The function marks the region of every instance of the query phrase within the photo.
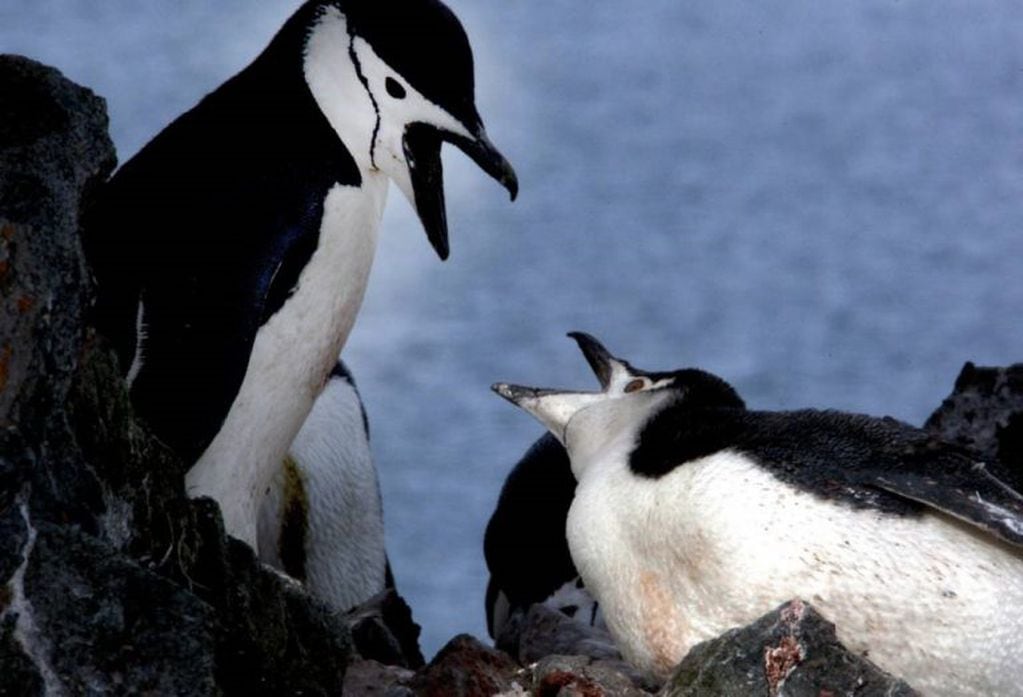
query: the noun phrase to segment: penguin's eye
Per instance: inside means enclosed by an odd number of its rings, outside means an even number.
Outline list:
[[[624,393],[630,393],[642,390],[646,387],[646,381],[642,379],[637,378],[629,382],[624,388]]]
[[[389,95],[396,99],[403,99],[406,95],[406,91],[402,85],[394,79],[388,76],[385,81],[385,87]]]

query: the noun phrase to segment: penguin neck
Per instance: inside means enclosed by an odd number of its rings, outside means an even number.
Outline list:
[[[565,446],[570,458],[573,473],[580,484],[600,474],[606,474],[609,469],[627,469],[631,453],[637,447],[642,429],[646,422],[668,402],[673,396],[664,391],[638,393],[607,400],[582,410],[569,421],[565,433]]]
[[[311,27],[305,44],[303,66],[304,76],[315,102],[364,174],[377,171],[371,159],[372,144],[378,121],[377,108],[359,74],[355,57],[351,47],[354,37],[349,33],[346,18],[335,6],[325,7]]]

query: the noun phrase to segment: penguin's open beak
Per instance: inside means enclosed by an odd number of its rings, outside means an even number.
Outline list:
[[[611,383],[614,366],[617,360],[596,338],[584,332],[575,331],[567,333],[569,337],[575,340],[594,373],[597,377],[602,388],[606,390]]]
[[[444,196],[442,163],[440,154],[443,141],[450,142],[460,149],[488,174],[504,186],[509,191],[512,201],[516,198],[518,191],[518,179],[511,165],[489,140],[482,125],[475,128],[473,137],[465,137],[421,123],[414,123],[407,127],[403,140],[403,148],[410,175],[417,213],[426,231],[429,241],[443,261],[449,256],[448,234]]]
[[[606,398],[603,392],[585,392],[526,387],[504,383],[497,383],[492,386],[492,390],[512,403],[528,412],[538,420],[564,445],[566,427],[573,416],[582,409]]]
[[[614,391],[624,387],[624,385],[639,375],[646,375],[646,372],[633,368],[628,362],[614,356],[593,336],[583,332],[574,331],[567,334],[576,341],[604,391]]]

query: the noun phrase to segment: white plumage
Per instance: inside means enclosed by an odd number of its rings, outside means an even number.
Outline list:
[[[995,478],[968,453],[895,420],[824,411],[750,412],[728,383],[704,371],[689,369],[666,373],[648,373],[624,390],[587,393],[495,385],[495,391],[537,417],[565,445],[577,484],[565,527],[572,559],[625,656],[641,668],[665,677],[696,644],[748,623],[795,597],[809,602],[836,625],[839,640],[925,694],[952,697],[1023,694],[1023,497]],[[583,347],[596,372],[608,375],[613,356]]]
[[[329,381],[276,473],[260,506],[258,532],[258,552],[262,560],[302,581],[310,593],[338,610],[346,610],[370,598],[385,587],[387,562],[381,497],[359,395],[347,377],[335,374]]]

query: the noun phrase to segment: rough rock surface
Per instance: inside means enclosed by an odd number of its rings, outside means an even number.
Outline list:
[[[77,232],[78,213],[115,165],[103,100],[63,78],[58,72],[21,57],[1,56],[0,61],[0,677],[0,695],[139,694],[184,695],[339,694],[351,648],[348,625],[288,581],[261,567],[248,547],[225,536],[217,507],[209,500],[188,501],[183,492],[183,464],[135,422],[113,355],[85,322],[92,294]]]
[[[355,651],[359,658],[374,661],[384,665],[410,669],[421,668],[425,662],[418,643],[421,628],[413,621],[411,609],[394,589],[386,589],[345,614],[346,621],[351,632]]]
[[[428,665],[411,679],[408,684],[409,693],[421,697],[473,697],[485,695],[493,695],[511,690],[520,668],[507,654],[486,646],[470,635],[458,635],[446,644]]]
[[[585,660],[590,673],[599,673],[603,678],[613,674],[625,679],[633,686],[654,692],[661,685],[656,679],[643,673],[626,662],[622,657],[612,637],[607,631],[575,620],[543,604],[535,604],[530,607],[521,624],[516,628],[514,637],[503,635],[503,641],[515,647],[511,652],[522,665],[529,665],[550,656],[575,657]]]
[[[693,648],[679,666],[660,694],[664,697],[721,697],[735,695],[762,695],[766,697],[819,697],[823,695],[855,695],[859,697],[907,697],[917,694],[905,683],[885,673],[865,659],[852,653],[837,641],[834,626],[807,604],[799,600],[792,600],[747,627],[732,630],[717,638],[700,644]]]
[[[978,367],[967,361],[956,380],[953,392],[927,420],[924,427],[946,440],[975,450],[989,462],[1000,463],[1001,469],[995,469],[996,473],[1018,489],[1023,491],[1023,362],[1006,367]]]
[[[640,688],[612,662],[604,660],[598,660],[583,656],[570,656],[552,655],[544,658],[529,666],[522,676],[522,683],[530,688],[529,694],[539,697],[551,696],[556,697],[642,697],[651,693]]]

